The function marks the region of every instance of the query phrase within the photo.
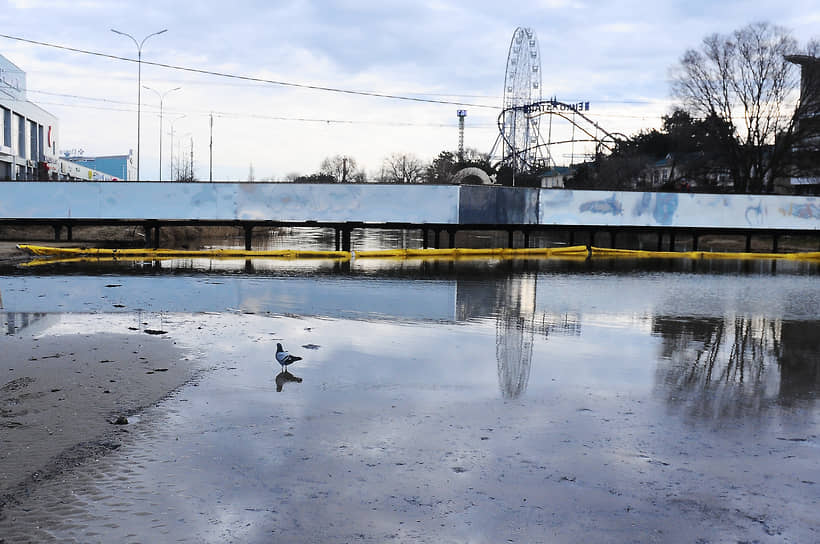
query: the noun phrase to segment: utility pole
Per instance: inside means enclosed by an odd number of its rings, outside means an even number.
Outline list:
[[[209,150],[210,148],[209,157],[209,182],[213,182],[213,112],[210,115],[210,139]]]

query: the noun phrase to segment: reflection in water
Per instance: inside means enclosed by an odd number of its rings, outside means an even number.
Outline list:
[[[820,389],[820,327],[819,321],[803,322],[788,322],[781,323],[781,332],[779,349],[780,357],[780,378],[779,399],[781,403],[788,404],[801,399],[815,399]]]
[[[47,328],[59,320],[58,315],[54,314],[35,312],[8,312],[1,314],[3,317],[3,324],[5,328],[5,335],[14,335],[26,330],[29,332],[34,333]]]
[[[525,391],[529,380],[532,358],[534,334],[535,305],[537,280],[534,274],[517,278],[509,278],[502,282],[498,294],[496,321],[496,351],[499,385],[504,398],[513,399],[520,397]]]
[[[302,383],[302,378],[295,376],[286,370],[282,370],[275,378],[277,392],[282,392],[285,383],[292,382],[298,383]]]
[[[664,387],[670,404],[684,407],[690,416],[705,419],[719,419],[762,414],[772,402],[787,404],[800,400],[813,400],[820,387],[820,363],[816,355],[820,349],[820,322],[791,322],[768,318],[741,315],[721,318],[656,317],[652,329],[663,337],[663,360],[669,363],[658,366],[658,383]]]
[[[547,313],[537,306],[537,294],[538,274],[522,274],[499,279],[493,282],[495,298],[490,309],[482,308],[482,300],[486,302],[486,297],[471,300],[471,295],[488,292],[486,284],[481,290],[464,289],[459,285],[459,305],[462,316],[467,308],[478,313],[486,312],[496,315],[496,354],[499,385],[503,397],[507,399],[519,398],[526,390],[529,380],[532,363],[533,347],[536,335],[546,341],[552,332],[572,336],[581,336],[581,318],[577,315]]]

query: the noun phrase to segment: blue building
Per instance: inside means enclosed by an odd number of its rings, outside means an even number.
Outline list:
[[[94,157],[86,156],[70,156],[66,155],[64,159],[71,162],[108,175],[116,180],[127,181],[136,179],[136,171],[133,154],[130,153],[126,155],[120,155],[98,156]]]

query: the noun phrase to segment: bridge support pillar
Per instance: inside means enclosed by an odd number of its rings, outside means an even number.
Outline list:
[[[448,229],[448,236],[449,248],[451,249],[455,248],[455,236],[457,231],[454,229]]]
[[[747,253],[751,251],[751,247],[752,235],[749,231],[746,235],[746,239],[745,250]]]
[[[252,237],[253,225],[243,225],[244,232],[244,236],[245,250],[249,252],[252,248]]]
[[[422,228],[422,245],[423,249],[427,249],[428,247],[428,230],[425,226],[425,228]]]
[[[692,241],[693,245],[692,250],[694,251],[698,251],[699,245],[699,236],[697,233],[693,233],[692,236]]]
[[[341,250],[347,252],[351,251],[351,234],[352,228],[343,228],[341,236],[342,236],[342,246]]]
[[[610,238],[610,246],[613,250],[617,247],[616,245],[617,231],[614,231],[614,230],[609,232]]]
[[[509,229],[508,232],[508,240],[507,247],[511,249],[515,248],[514,247],[514,236],[515,232],[514,229]]]
[[[158,223],[149,222],[144,225],[145,237],[145,248],[157,249],[159,247],[160,233],[160,227]]]
[[[661,251],[662,249],[663,236],[663,232],[658,232],[657,239],[657,251]]]
[[[569,232],[569,236],[568,245],[570,246],[574,246],[575,244],[575,232],[574,230],[570,230]]]
[[[775,234],[773,236],[772,249],[773,254],[778,252],[779,239],[779,235]]]
[[[435,228],[434,233],[434,240],[433,244],[435,249],[440,249],[440,240],[441,230]]]
[[[73,229],[72,225],[68,224],[69,225],[66,225],[67,236],[66,240],[70,242],[73,241]]]
[[[670,235],[669,246],[669,251],[673,252],[675,251],[676,239],[676,233],[671,231]]]
[[[57,224],[53,224],[55,225],[52,225],[54,232],[55,241],[60,241],[60,238],[62,229],[62,225]]]
[[[340,251],[341,249],[341,229],[337,227],[334,227],[334,233],[335,251]]]
[[[523,241],[523,245],[524,249],[529,248],[530,242],[530,232],[526,229],[523,233],[524,240]]]

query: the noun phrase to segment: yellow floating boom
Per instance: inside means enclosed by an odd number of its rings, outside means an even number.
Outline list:
[[[688,251],[683,252],[612,249],[583,246],[574,246],[558,248],[492,249],[399,249],[354,251],[293,250],[289,249],[263,251],[228,249],[194,250],[160,249],[119,249],[41,246],[19,243],[18,248],[37,256],[65,258],[79,257],[103,259],[128,259],[149,258],[153,259],[192,258],[244,259],[253,258],[302,259],[431,259],[518,259],[551,258],[676,258],[696,259],[778,259],[820,261],[820,252],[776,253],[722,252]]]
[[[225,249],[195,250],[161,249],[114,249],[98,248],[38,246],[25,244],[17,244],[18,248],[29,252],[37,256],[57,256],[61,257],[72,256],[137,258],[141,257],[156,258],[205,258],[209,257],[218,258],[243,258],[266,257],[292,259],[319,258],[350,258],[350,252],[340,251],[293,250],[289,249],[264,251]]]

